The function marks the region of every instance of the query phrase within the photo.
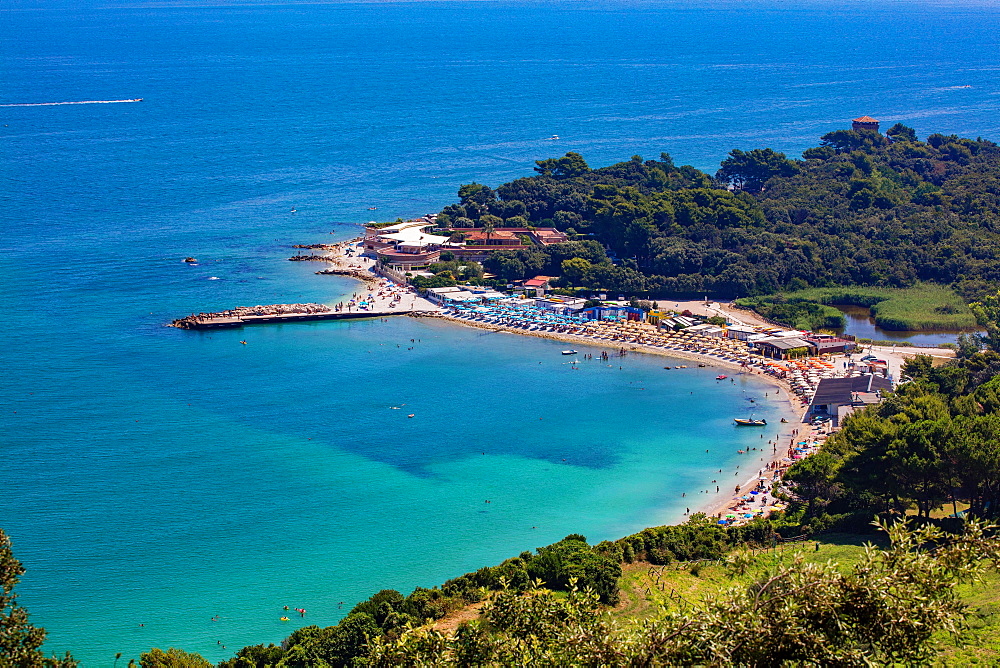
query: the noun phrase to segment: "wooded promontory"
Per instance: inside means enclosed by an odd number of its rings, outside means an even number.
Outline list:
[[[768,148],[731,151],[713,177],[690,166],[676,166],[665,152],[656,161],[634,156],[628,161],[593,170],[578,153],[536,162],[536,174],[494,187],[473,183],[459,188],[459,201],[444,208],[438,222],[445,227],[555,227],[571,235],[567,244],[492,253],[484,268],[507,281],[543,274],[561,276],[562,285],[650,296],[680,295],[752,296],[813,287],[853,285],[908,287],[922,281],[950,286],[969,301],[996,290],[1000,283],[1000,150],[992,141],[931,134],[922,142],[912,128],[897,123],[884,134],[871,130],[837,130],[824,135],[819,146],[806,150],[798,160]],[[608,254],[598,253],[585,240],[598,241]]]

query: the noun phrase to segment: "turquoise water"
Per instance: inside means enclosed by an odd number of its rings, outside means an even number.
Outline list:
[[[573,371],[558,353],[564,344],[409,319],[269,327],[202,334],[163,328],[174,316],[242,304],[337,300],[354,285],[287,260],[291,244],[347,238],[375,212],[381,220],[439,210],[465,181],[496,183],[529,173],[533,160],[577,149],[594,165],[668,150],[677,161],[712,170],[731,148],[771,147],[794,154],[863,113],[919,130],[997,138],[997,17],[991,7],[899,4],[873,14],[868,4],[532,4],[492,3],[162,5],[158,3],[16,2],[0,9],[0,104],[143,98],[142,103],[0,107],[0,227],[3,497],[0,518],[27,567],[21,601],[50,632],[49,651],[71,650],[88,665],[108,665],[119,650],[126,659],[151,646],[179,646],[217,661],[244,644],[278,641],[301,623],[332,624],[356,602],[380,588],[426,586],[580,531],[596,542],[678,517],[711,479],[734,476],[738,450],[760,436],[732,428],[730,418],[747,413],[747,394],[760,398],[757,414],[775,420],[781,408],[752,377],[717,384],[712,369],[663,370],[663,358],[631,356],[609,367],[593,361]],[[278,622],[285,605],[309,609],[306,619]]]

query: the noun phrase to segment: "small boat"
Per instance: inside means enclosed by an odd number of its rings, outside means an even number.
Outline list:
[[[377,210],[377,207],[373,206],[369,207],[368,206],[368,210]]]
[[[415,414],[408,414],[407,416],[408,418],[412,418],[415,417]]]
[[[716,377],[716,380],[723,380],[728,378],[728,376],[723,374],[721,374]]]
[[[741,418],[735,418],[734,421],[739,426],[766,426],[767,424],[766,420],[764,419],[757,420],[752,418],[743,419]]]
[[[197,259],[193,257],[186,257],[184,260],[185,263],[197,263]]]
[[[576,355],[578,351],[574,350],[564,350],[560,352],[563,355]]]
[[[553,135],[548,139],[551,140],[558,140],[561,138],[557,135]]]

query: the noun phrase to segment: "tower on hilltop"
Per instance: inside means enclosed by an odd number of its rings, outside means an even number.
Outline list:
[[[854,119],[852,123],[852,130],[872,130],[878,133],[879,129],[879,122],[878,120],[866,115],[859,118]]]

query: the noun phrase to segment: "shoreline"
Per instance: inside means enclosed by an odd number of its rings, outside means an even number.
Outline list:
[[[755,376],[780,391],[782,405],[779,410],[789,422],[766,426],[764,430],[779,425],[779,430],[772,442],[781,443],[793,438],[792,434],[795,429],[801,430],[807,404],[794,393],[790,384],[785,380],[713,355],[683,350],[666,350],[641,343],[617,341],[552,331],[531,331],[515,327],[467,320],[453,315],[421,298],[417,290],[409,285],[401,285],[391,279],[374,273],[375,261],[360,255],[345,257],[345,251],[350,247],[357,248],[358,238],[322,246],[322,250],[333,255],[325,255],[324,259],[334,265],[353,271],[337,275],[361,281],[366,287],[384,281],[397,290],[403,290],[412,297],[411,309],[418,300],[432,307],[407,313],[410,317],[436,319],[471,328],[597,347],[604,346],[702,364],[732,372]],[[681,498],[689,499],[691,514],[680,511],[680,503],[676,510],[662,510],[662,515],[652,518],[653,526],[685,523],[692,514],[703,513],[710,517],[723,516],[734,501],[733,487],[724,487],[719,477],[719,492],[707,491],[707,496],[697,502],[684,491]],[[756,469],[774,466],[765,470],[775,472],[788,450],[782,446],[771,453],[761,450],[762,456],[754,462]],[[737,472],[733,475],[742,490],[749,490],[759,478],[759,473]],[[720,476],[734,471],[723,471]]]
[[[773,496],[770,503],[752,506],[750,511],[733,511],[730,507],[737,504],[741,497],[757,486],[762,477],[768,478],[768,493],[781,486],[781,475],[793,462],[787,461],[788,449],[798,441],[804,440],[818,447],[829,433],[820,433],[805,421],[808,403],[795,393],[788,381],[741,364],[709,354],[687,350],[664,349],[642,343],[551,331],[534,331],[512,326],[476,321],[458,317],[420,297],[418,290],[407,284],[401,285],[390,278],[374,273],[375,261],[360,254],[348,257],[345,252],[350,247],[357,249],[358,238],[322,246],[323,251],[334,253],[323,257],[325,261],[348,270],[336,274],[361,281],[367,288],[380,284],[392,291],[404,291],[411,299],[411,310],[418,300],[431,307],[409,312],[410,317],[443,320],[453,324],[493,332],[513,334],[595,347],[603,346],[691,362],[759,378],[780,392],[779,412],[788,422],[764,427],[762,436],[772,434],[767,430],[777,428],[777,433],[767,441],[773,452],[767,453],[764,447],[746,451],[759,457],[742,459],[755,465],[750,470],[742,461],[735,470],[723,470],[718,476],[734,473],[735,482],[731,488],[719,478],[698,492],[707,495],[697,502],[684,491],[681,498],[687,499],[686,505],[660,511],[661,515],[651,518],[652,526],[683,524],[694,514],[703,513],[710,518],[721,518],[728,514],[764,510],[764,518],[775,509]],[[912,356],[916,349],[894,351],[896,370],[905,357]],[[715,304],[715,312],[733,316],[719,304]],[[712,492],[709,485],[718,485],[719,492]],[[688,512],[681,512],[680,507],[688,508]],[[735,492],[737,484],[741,492]]]
[[[761,448],[762,457],[755,461],[755,467],[774,473],[786,456],[787,446],[780,446],[787,439],[794,439],[793,431],[802,429],[806,406],[794,393],[788,383],[782,379],[744,367],[727,360],[721,360],[712,356],[686,351],[669,351],[646,345],[616,341],[607,341],[614,347],[636,352],[706,364],[710,367],[718,367],[757,378],[780,390],[781,412],[786,413],[788,423],[778,423],[779,431],[770,442],[775,443],[777,448],[770,454]],[[438,313],[430,316],[415,314],[411,317],[430,317],[473,328],[592,346],[602,346],[602,340],[564,333],[528,331],[522,329],[469,321],[443,313]],[[682,498],[690,498],[691,514],[671,510],[663,524],[677,524],[685,522],[692,514],[703,513],[711,517],[727,514],[735,496],[718,478],[719,492],[698,489],[698,493],[707,492],[707,497],[697,503],[684,492]],[[755,472],[742,474],[737,471],[734,475],[742,493],[751,489],[761,475]],[[776,425],[766,425],[764,434],[770,434],[766,430]],[[724,470],[719,476],[732,472]]]

